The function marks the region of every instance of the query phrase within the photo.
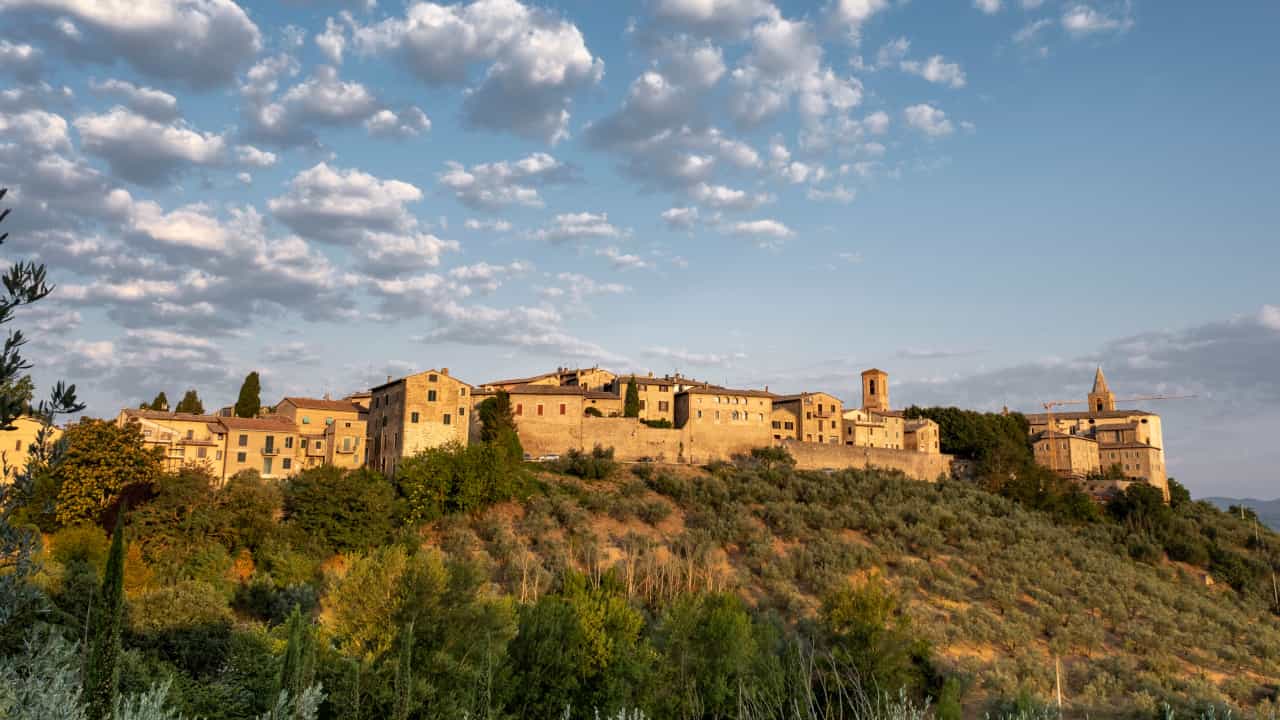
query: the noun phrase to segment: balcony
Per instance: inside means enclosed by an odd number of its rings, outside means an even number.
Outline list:
[[[279,448],[275,446],[265,446],[260,453],[264,456],[275,456],[279,454]]]

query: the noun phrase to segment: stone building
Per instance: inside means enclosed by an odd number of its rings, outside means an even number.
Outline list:
[[[224,417],[217,415],[203,415],[127,408],[121,411],[117,418],[117,424],[123,426],[127,423],[137,423],[141,432],[144,446],[162,449],[162,465],[165,470],[173,471],[187,464],[201,465],[217,478],[224,480],[225,431],[219,423]]]
[[[241,471],[256,471],[265,479],[285,478],[292,475],[301,469],[297,455],[300,437],[292,421],[278,417],[243,418],[233,417],[218,417],[210,429],[215,438],[225,438],[225,450],[222,454],[221,472],[216,474],[224,481]]]
[[[43,423],[35,418],[24,415],[15,419],[10,429],[0,431],[0,484],[11,483],[15,475],[25,469],[30,455],[30,450]],[[48,440],[53,443],[61,436],[62,431],[54,426]]]
[[[1162,490],[1167,500],[1169,495],[1160,416],[1146,411],[1117,409],[1115,396],[1110,389],[1102,370],[1097,368],[1093,387],[1086,400],[1088,410],[1076,412],[1053,412],[1051,428],[1048,413],[1027,415],[1036,459],[1041,464],[1068,478],[1084,480],[1091,474],[1115,469],[1126,479],[1113,482],[1093,482],[1088,489],[1100,493],[1121,490],[1135,482],[1144,482]],[[1078,453],[1090,454],[1086,461],[1077,457]],[[1061,453],[1065,442],[1070,455]]]
[[[422,372],[385,383],[370,389],[371,396],[367,420],[368,466],[392,477],[399,460],[413,455],[421,450],[453,443],[468,445],[470,416],[472,405],[472,386],[451,376],[447,368]]]
[[[714,459],[726,459],[736,453],[748,452],[753,448],[771,446],[771,423],[773,416],[773,394],[763,390],[746,390],[715,387],[690,387],[675,395],[674,426],[681,431],[682,456],[690,462],[704,462]]]
[[[781,433],[797,441],[841,444],[843,417],[843,403],[836,396],[823,392],[808,392],[795,395],[773,397],[774,416],[772,429],[775,435]],[[788,422],[794,422],[793,432],[785,426]]]
[[[354,469],[365,465],[366,434],[366,411],[349,399],[337,400],[294,397],[286,397],[275,407],[275,415],[293,423],[299,436],[298,461],[303,468],[331,465],[346,469]]]

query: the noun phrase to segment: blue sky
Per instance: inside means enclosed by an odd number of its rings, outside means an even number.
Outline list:
[[[729,384],[832,391],[852,400],[859,370],[874,365],[892,372],[894,402],[1035,410],[1038,400],[1083,396],[1099,363],[1119,394],[1195,393],[1198,399],[1163,404],[1170,469],[1198,494],[1277,495],[1280,336],[1278,160],[1277,5],[1104,0],[900,1],[639,0],[635,2],[233,2],[229,0],[0,0],[0,178],[13,189],[5,258],[36,257],[48,263],[59,291],[18,323],[48,329],[31,348],[40,383],[64,377],[81,385],[94,415],[195,386],[210,406],[229,403],[246,371],[262,371],[266,395],[344,393],[412,370],[446,365],[471,382],[577,364],[689,374]]]

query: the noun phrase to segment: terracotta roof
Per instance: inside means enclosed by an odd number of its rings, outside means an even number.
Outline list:
[[[297,397],[285,397],[281,402],[289,402],[299,408],[323,410],[328,410],[338,412],[360,412],[361,408],[348,400],[331,400]]]
[[[585,398],[604,399],[621,399],[618,395],[606,392],[586,390],[579,386],[565,386],[531,385],[518,385],[507,390],[508,394],[513,396],[524,395],[571,396],[580,396]],[[493,391],[483,391],[473,395],[491,395]]]
[[[413,373],[407,376],[392,380],[370,388],[369,392],[371,397],[372,392],[387,387],[404,382],[407,377],[415,377],[421,375],[433,373],[447,377],[469,387],[473,387],[469,384],[439,369],[429,369],[417,373]]]
[[[1097,440],[1086,435],[1074,435],[1067,433],[1045,431],[1037,434],[1035,439],[1036,443],[1047,438],[1046,437],[1053,439],[1072,439],[1090,442],[1097,443]]]
[[[1155,416],[1155,413],[1138,410],[1118,410],[1114,411],[1093,412],[1083,411],[1054,413],[1055,419],[1112,419],[1136,416]],[[1043,413],[1025,415],[1030,423],[1042,423],[1047,422],[1047,414]]]
[[[296,431],[294,424],[285,418],[256,418],[220,417],[216,421],[229,430],[267,431],[288,432]]]
[[[523,378],[516,378],[497,380],[485,383],[481,387],[505,385],[521,385],[530,383],[537,380],[560,375],[556,372],[549,372]]]
[[[883,371],[877,368],[872,368],[862,372],[861,375],[865,376],[871,374],[888,374]]]
[[[135,417],[153,420],[164,420],[190,422],[208,422],[218,420],[217,416],[185,413],[181,413],[127,408],[122,411],[126,416]]]
[[[1122,442],[1120,443],[1100,443],[1100,449],[1106,450],[1115,449],[1138,449],[1159,451],[1160,447],[1139,442]]]
[[[772,400],[777,396],[770,392],[758,390],[750,390],[732,389],[716,386],[708,386],[704,387],[690,387],[678,394],[724,395],[766,398]]]

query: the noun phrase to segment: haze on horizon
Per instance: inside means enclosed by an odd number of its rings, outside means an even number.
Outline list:
[[[893,403],[1034,411],[1043,399],[1083,398],[1100,364],[1119,397],[1153,393],[1198,395],[1147,407],[1164,416],[1169,472],[1198,495],[1277,497],[1280,412],[1280,206],[1275,197],[1280,150],[1276,3],[1227,7],[1173,0],[976,0],[942,4],[883,0],[638,0],[629,3],[517,2],[137,0],[108,13],[96,0],[0,0],[0,184],[11,187],[4,259],[35,257],[47,263],[58,291],[18,320],[43,331],[30,349],[41,385],[62,377],[79,385],[95,416],[195,386],[209,405],[229,404],[248,370],[262,372],[265,399],[355,391],[390,376],[445,365],[470,383],[576,365],[684,374],[726,384],[855,396],[860,370],[874,365],[891,372]]]

